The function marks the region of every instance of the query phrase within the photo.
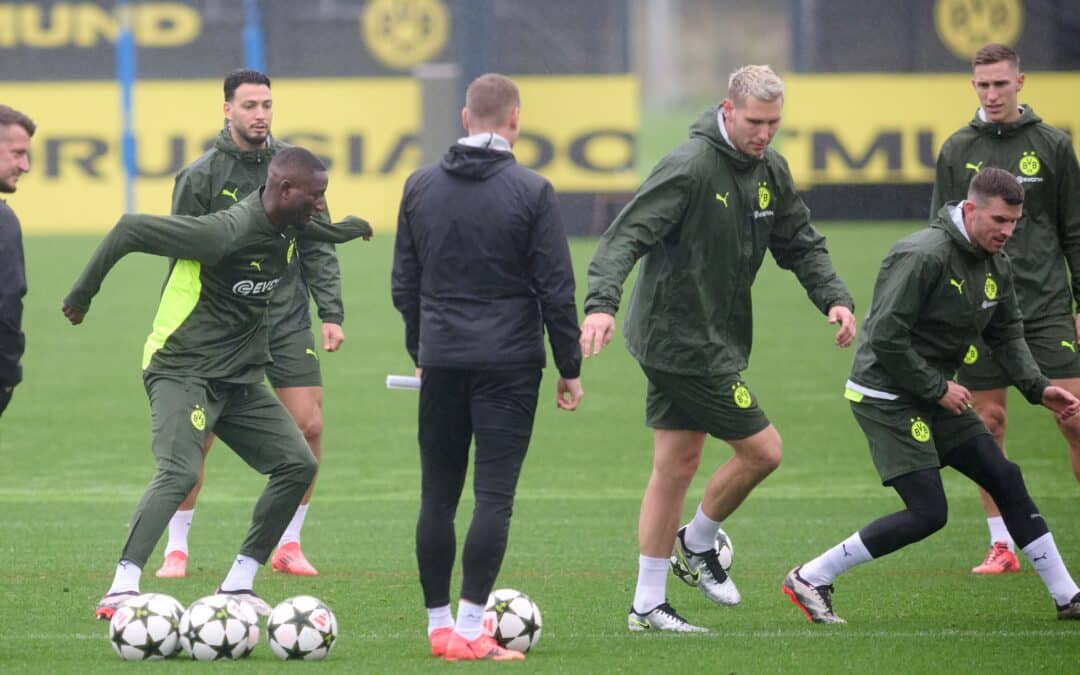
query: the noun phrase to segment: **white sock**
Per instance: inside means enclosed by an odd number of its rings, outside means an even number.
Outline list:
[[[433,608],[427,608],[428,620],[428,635],[430,636],[435,630],[455,626],[454,621],[449,604],[444,606]]]
[[[645,613],[666,601],[666,584],[670,563],[668,558],[658,558],[639,555],[639,573],[633,603],[633,609],[638,612]]]
[[[1051,533],[1047,532],[1022,549],[1023,553],[1027,556],[1043,581],[1056,604],[1061,605],[1067,604],[1080,590],[1064,565]]]
[[[194,509],[189,510],[176,511],[170,520],[168,526],[168,541],[164,553],[166,557],[171,551],[181,551],[186,555],[188,552],[188,535],[191,525],[193,519]]]
[[[139,588],[141,575],[141,568],[131,561],[125,560],[121,560],[117,566],[112,584],[108,590],[108,594],[123,592],[139,592]]]
[[[987,517],[987,522],[990,533],[991,548],[997,542],[1002,542],[1006,543],[1010,551],[1015,552],[1015,544],[1001,516]]]
[[[233,565],[227,576],[221,585],[221,590],[226,591],[252,590],[256,574],[261,566],[255,559],[244,555],[237,555]]]
[[[295,542],[300,543],[300,532],[306,516],[308,508],[308,504],[300,504],[294,515],[279,541],[278,546],[280,547],[288,543]]]
[[[688,549],[693,552],[705,552],[714,547],[716,535],[721,526],[720,521],[713,520],[706,515],[699,504],[694,517],[687,526],[684,535],[684,541]]]
[[[825,586],[831,584],[835,578],[855,566],[869,561],[873,559],[857,532],[848,538],[802,566],[798,575],[813,586]]]
[[[479,637],[482,632],[482,621],[485,610],[484,606],[469,602],[463,599],[460,599],[457,620],[455,626],[455,632],[461,635],[468,640],[473,640]]]

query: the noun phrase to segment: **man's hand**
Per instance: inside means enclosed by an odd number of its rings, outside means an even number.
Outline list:
[[[570,411],[575,411],[584,394],[579,378],[568,379],[560,377],[557,384],[557,398],[556,402],[559,409]]]
[[[841,347],[847,347],[851,345],[856,335],[856,321],[852,313],[847,307],[841,305],[837,305],[830,308],[828,315],[828,323],[833,324],[840,323],[840,328],[835,339],[835,343]]]
[[[587,315],[581,326],[580,343],[583,355],[586,358],[599,353],[603,347],[607,346],[613,338],[615,327],[615,320],[613,315],[601,312],[597,312]]]
[[[1071,393],[1062,387],[1051,385],[1044,390],[1041,401],[1044,406],[1054,412],[1056,418],[1060,421],[1064,421],[1072,417],[1078,412],[1080,412],[1080,401]]]
[[[323,342],[323,349],[328,352],[333,352],[338,350],[345,339],[343,331],[339,324],[324,322],[321,327]]]
[[[973,400],[972,395],[968,389],[954,381],[950,380],[947,383],[947,392],[936,402],[947,410],[958,415],[964,413],[966,409],[970,408]]]
[[[62,304],[62,312],[68,319],[72,325],[78,325],[82,323],[85,318],[85,313],[65,304]]]

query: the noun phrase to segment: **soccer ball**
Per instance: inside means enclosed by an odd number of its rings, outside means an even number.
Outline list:
[[[278,604],[273,610],[268,620],[267,627],[268,639],[271,651],[279,658],[285,660],[320,660],[326,657],[336,644],[338,629],[336,617],[326,604],[311,596],[299,595],[288,599]]]
[[[492,636],[500,646],[523,653],[527,652],[535,646],[541,634],[542,620],[539,608],[527,595],[517,590],[504,588],[493,591],[489,596],[483,621],[484,631]]]
[[[258,640],[258,628],[257,615],[248,603],[226,595],[213,595],[196,600],[184,613],[179,623],[180,643],[184,651],[195,660],[205,661],[243,658],[251,652]]]
[[[168,595],[151,593],[136,596],[117,608],[109,623],[109,637],[114,650],[122,659],[131,661],[148,660],[160,660],[175,655],[179,649],[179,638],[178,625],[184,610],[178,601]]]
[[[728,571],[731,567],[733,563],[733,544],[731,538],[723,529],[718,529],[714,544],[716,550],[718,554],[718,560],[723,570]]]

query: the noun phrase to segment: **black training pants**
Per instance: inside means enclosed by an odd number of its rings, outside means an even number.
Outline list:
[[[416,553],[426,608],[439,607],[450,603],[450,580],[456,552],[454,521],[468,467],[470,442],[475,442],[474,491],[476,503],[462,554],[463,576],[461,598],[477,604],[485,605],[504,557],[516,486],[532,432],[541,376],[540,368],[486,370],[424,368],[420,395],[418,432],[422,479],[421,506],[416,532]]]

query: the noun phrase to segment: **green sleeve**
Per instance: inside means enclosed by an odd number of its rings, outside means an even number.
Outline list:
[[[345,218],[334,223],[322,222],[314,218],[296,230],[299,237],[312,241],[334,243],[344,243],[362,237],[371,237],[373,230],[368,222],[356,216],[346,216]]]
[[[962,196],[957,196],[957,187],[954,183],[950,160],[947,155],[951,146],[947,141],[943,146],[938,156],[930,208],[930,218],[933,219],[937,213],[946,202],[962,199]]]
[[[206,177],[188,168],[178,173],[175,180],[172,196],[172,215],[201,216],[210,212],[210,206],[207,200],[209,191],[204,184]]]
[[[850,292],[835,270],[825,243],[825,237],[811,225],[809,211],[788,177],[780,186],[781,191],[779,206],[782,210],[770,235],[769,248],[778,265],[793,272],[807,293],[810,300],[823,314],[827,314],[830,308],[841,304],[854,312],[854,302]]]
[[[983,338],[991,351],[992,357],[1027,400],[1033,404],[1041,403],[1043,391],[1051,383],[1042,373],[1031,352],[1025,337],[1021,310],[1014,289],[1010,290],[999,303],[990,322],[983,332]]]
[[[316,305],[320,320],[325,323],[343,324],[344,312],[341,294],[341,281],[340,266],[333,243],[310,240],[301,236],[297,241],[300,257],[301,272],[306,286]],[[325,213],[319,213],[312,220],[321,220],[325,226],[329,226],[329,216]]]
[[[1072,144],[1067,138],[1059,147],[1057,166],[1059,176],[1057,190],[1057,222],[1061,244],[1071,276],[1071,283],[1074,308],[1080,301],[1080,167]]]
[[[679,227],[692,194],[694,179],[684,170],[669,166],[665,160],[648,177],[632,200],[621,212],[601,237],[587,272],[588,291],[584,305],[585,314],[600,312],[615,315],[620,305],[623,285],[636,262],[664,238]]]
[[[935,403],[948,389],[943,375],[913,348],[911,336],[923,310],[924,298],[929,296],[941,272],[941,263],[933,257],[911,249],[894,249],[883,261],[864,328],[871,350],[894,383],[919,399]]]
[[[116,263],[127,254],[138,252],[175,258],[195,260],[206,265],[215,265],[227,255],[232,236],[234,217],[224,211],[199,218],[188,216],[158,216],[139,214],[124,215],[101,242],[65,299],[64,304],[86,313],[92,299],[99,290],[104,278]]]

